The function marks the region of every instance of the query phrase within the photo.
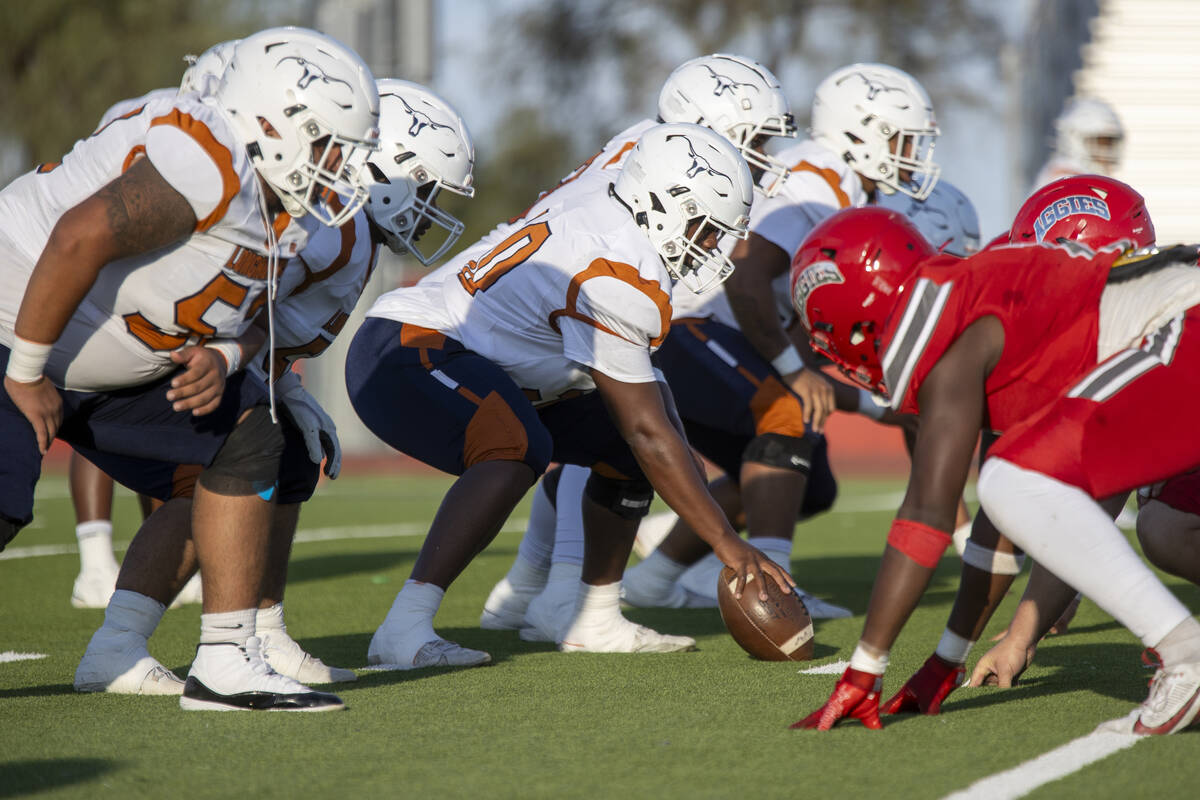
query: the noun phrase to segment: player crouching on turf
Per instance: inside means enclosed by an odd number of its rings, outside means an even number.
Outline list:
[[[427,266],[453,245],[463,225],[435,205],[441,189],[471,197],[474,149],[464,122],[449,105],[425,88],[404,80],[379,80],[381,149],[368,159],[369,193],[366,206],[340,228],[315,227],[301,256],[290,261],[280,280],[275,320],[277,392],[283,403],[282,425],[285,440],[267,558],[267,573],[255,623],[264,659],[277,672],[311,684],[353,681],[354,671],[329,666],[307,652],[287,634],[282,605],[289,556],[302,502],[310,498],[318,481],[323,456],[327,475],[336,479],[342,460],[334,424],[287,366],[294,359],[317,357],[329,347],[355,306],[371,274],[382,243],[399,253],[408,252]],[[179,465],[166,464],[159,472],[172,498],[135,537],[122,564],[119,580],[103,626],[94,634],[75,674],[75,690],[135,694],[180,693],[183,684],[148,653],[147,641],[178,588],[196,568],[189,523],[190,493],[185,484],[174,484]],[[444,234],[432,248],[418,242],[433,227]],[[267,357],[250,369],[263,382],[271,370]]]
[[[1189,726],[1200,709],[1200,624],[1138,558],[1097,500],[1175,475],[1200,464],[1200,442],[1177,432],[1189,429],[1191,414],[1177,400],[1200,392],[1200,280],[1196,248],[1098,253],[1059,246],[994,246],[966,260],[937,255],[911,224],[893,212],[870,209],[841,212],[813,231],[793,263],[793,299],[814,345],[854,380],[888,398],[896,410],[921,413],[921,422],[907,494],[890,531],[861,640],[827,704],[792,726],[825,730],[847,716],[879,729],[879,695],[889,650],[919,600],[950,540],[956,502],[962,491],[981,423],[1005,431],[992,447],[977,486],[982,507],[997,529],[1047,569],[1096,602],[1160,655],[1163,665],[1132,729],[1139,734],[1167,734]]]
[[[713,547],[738,576],[738,593],[748,580],[774,579],[785,588],[791,585],[787,572],[738,538],[706,490],[701,471],[693,459],[671,401],[649,359],[669,330],[671,283],[678,278],[701,288],[721,280],[732,266],[716,249],[722,235],[745,236],[752,191],[749,167],[733,145],[710,129],[690,124],[664,124],[644,132],[606,193],[579,197],[569,191],[551,192],[523,216],[503,225],[418,284],[380,297],[355,337],[345,368],[350,399],[366,426],[397,449],[459,477],[442,502],[412,572],[371,641],[368,662],[403,669],[431,666],[472,666],[490,662],[490,655],[439,638],[431,624],[447,587],[498,532],[505,519],[551,461],[592,467],[583,512],[588,535],[620,537],[626,544],[620,560],[581,577],[591,587],[581,601],[581,619],[596,603],[618,619],[619,578],[639,521],[656,489]]]

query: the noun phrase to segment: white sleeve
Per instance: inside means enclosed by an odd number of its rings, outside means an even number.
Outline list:
[[[232,157],[227,149],[213,138],[207,127],[185,114],[174,110],[169,117],[179,116],[187,128],[172,122],[151,125],[146,135],[146,155],[159,173],[170,185],[186,198],[195,213],[201,230],[212,226],[228,206],[229,201],[240,191],[240,181],[232,165]],[[218,218],[209,219],[219,211]]]
[[[653,382],[657,379],[649,357],[669,330],[670,310],[669,297],[656,282],[638,287],[614,275],[599,275],[583,282],[577,295],[558,320],[566,358],[595,369],[616,380],[631,383]]]
[[[749,229],[782,249],[790,260],[810,231],[820,222],[840,209],[841,205],[825,183],[818,177],[802,173],[793,173],[788,180],[784,190],[774,197],[761,200],[761,211],[755,208]]]

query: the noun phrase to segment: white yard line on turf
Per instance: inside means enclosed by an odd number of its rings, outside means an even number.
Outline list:
[[[0,652],[0,663],[14,662],[18,661],[42,659],[48,656],[46,654],[34,653],[24,653],[12,651]]]
[[[828,675],[832,674],[841,675],[849,665],[849,661],[837,661],[827,664],[821,665],[799,670],[799,674],[816,675]]]
[[[1063,778],[1091,764],[1132,746],[1149,737],[1139,736],[1129,732],[1138,709],[1128,716],[1104,723],[1091,733],[1008,770],[977,781],[964,789],[946,796],[943,800],[1015,800],[1050,782]]]

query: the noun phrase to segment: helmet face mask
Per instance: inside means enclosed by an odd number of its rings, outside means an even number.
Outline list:
[[[901,213],[876,206],[843,210],[822,222],[805,238],[791,264],[791,287],[793,304],[816,350],[830,359],[854,382],[885,398],[889,392],[884,382],[880,338],[888,320],[906,294],[908,281],[917,264],[936,253],[914,225]]]
[[[327,36],[301,28],[274,28],[254,34],[236,43],[229,63],[214,94],[243,141],[255,169],[293,217],[310,213],[325,225],[339,226],[352,217],[368,199],[363,173],[367,155],[378,148],[378,93],[369,69],[354,52]],[[339,204],[323,202],[322,196],[338,196]]]
[[[754,188],[748,165],[729,141],[708,128],[686,123],[669,123],[646,130],[628,156],[609,192],[630,211],[635,221],[653,245],[670,275],[698,294],[721,283],[733,270],[732,261],[715,247],[722,236],[746,237]]]
[[[368,213],[390,249],[399,253],[408,252],[426,267],[441,258],[456,242],[463,230],[462,222],[436,205],[443,189],[467,198],[473,196],[474,149],[466,125],[450,105],[425,87],[406,81],[385,78],[378,83],[381,99],[381,150],[369,160],[370,179]],[[434,245],[418,243],[434,228],[441,234]]]
[[[1009,238],[1012,243],[1079,243],[1094,251],[1124,243],[1134,249],[1155,244],[1155,230],[1141,194],[1121,181],[1099,175],[1076,175],[1058,179],[1036,190],[1024,203],[1014,219]]]
[[[918,82],[906,72],[883,64],[854,64],[835,71],[817,86],[813,104],[811,133],[813,138],[834,150],[861,176],[873,182],[885,194],[899,192],[921,200],[929,196],[940,175],[940,168],[933,160],[935,142],[940,133],[928,95]]]
[[[1119,118],[1109,105],[1095,98],[1075,98],[1067,103],[1062,113],[1055,121],[1055,136],[1054,145],[1056,153],[1084,172],[1101,174],[1113,171],[1120,165],[1123,156],[1124,128]]]
[[[666,80],[659,96],[659,118],[665,122],[686,122],[706,126],[727,138],[738,150],[750,166],[757,185],[760,174],[770,175],[765,193],[770,196],[777,192],[788,172],[788,165],[761,149],[770,137],[796,137],[797,129],[787,101],[775,76],[764,66],[746,58],[725,54],[713,54],[693,59],[677,67]]]

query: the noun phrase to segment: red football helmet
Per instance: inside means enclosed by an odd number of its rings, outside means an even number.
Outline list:
[[[1076,241],[1095,251],[1124,240],[1130,242],[1129,248],[1140,248],[1155,244],[1155,231],[1141,195],[1125,183],[1101,175],[1084,174],[1060,178],[1038,189],[1025,202],[1017,214],[1010,232],[1010,242],[1021,243]]]
[[[791,265],[791,294],[795,308],[810,337],[814,349],[831,359],[853,381],[886,398],[878,341],[888,317],[904,295],[907,280],[917,263],[937,253],[904,214],[878,207],[844,209],[816,226],[802,243]]]

